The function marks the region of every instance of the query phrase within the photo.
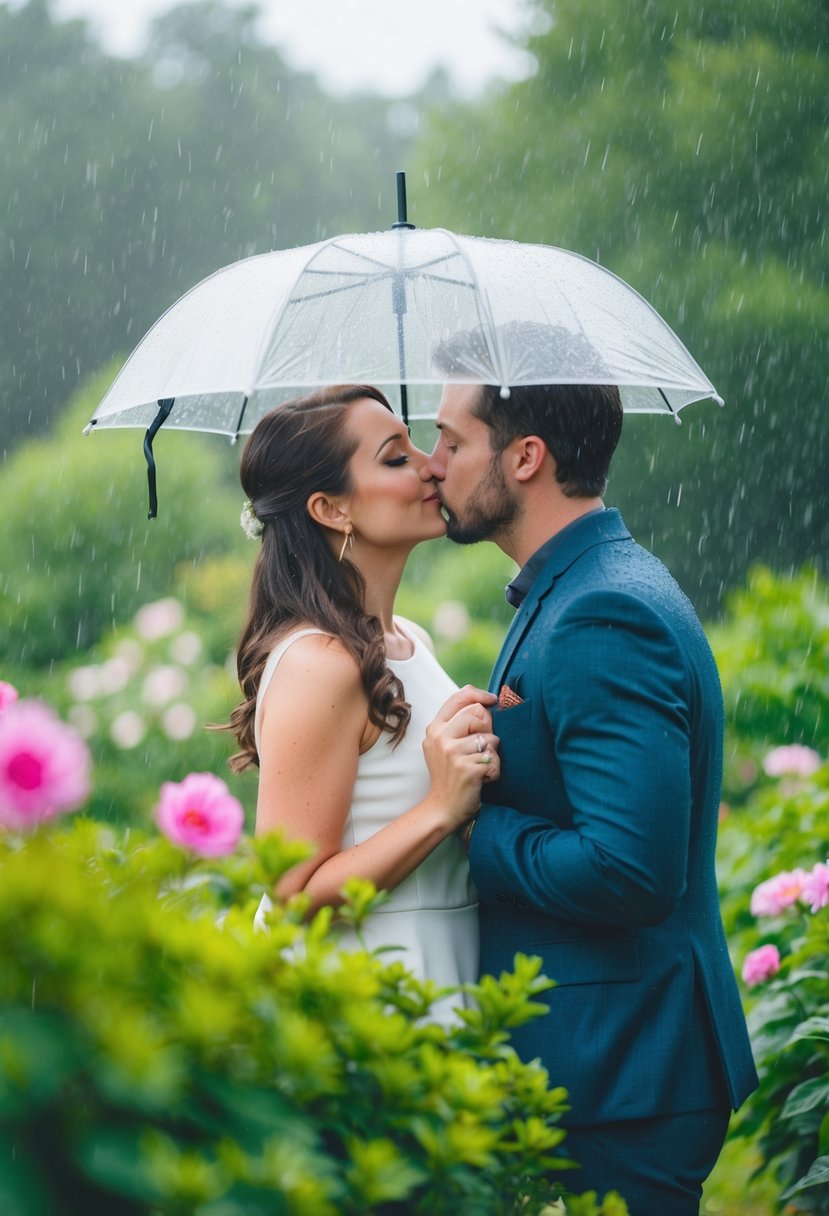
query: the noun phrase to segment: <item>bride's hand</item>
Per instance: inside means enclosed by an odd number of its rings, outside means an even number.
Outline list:
[[[454,830],[479,810],[481,802],[481,787],[483,782],[497,779],[500,773],[497,738],[492,732],[491,718],[488,707],[497,704],[497,696],[467,685],[450,697],[427,729],[423,745],[424,754],[431,778],[430,798],[446,815],[450,830]]]

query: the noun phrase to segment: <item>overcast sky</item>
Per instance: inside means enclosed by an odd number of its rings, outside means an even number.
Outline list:
[[[292,66],[315,72],[329,90],[343,92],[358,88],[399,96],[415,90],[436,64],[447,67],[458,90],[473,95],[492,77],[514,79],[526,75],[526,58],[497,33],[499,27],[517,32],[525,23],[523,0],[367,0],[261,0],[263,35],[280,46]],[[92,22],[108,51],[129,55],[139,51],[148,20],[174,5],[168,0],[60,0],[53,0],[53,12],[57,18],[84,16]],[[18,7],[24,0],[12,0]]]

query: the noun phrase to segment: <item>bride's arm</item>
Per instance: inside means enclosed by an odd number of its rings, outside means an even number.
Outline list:
[[[311,897],[313,907],[342,902],[339,893],[349,876],[370,878],[378,888],[391,889],[398,884],[445,838],[478,809],[483,772],[497,773],[497,754],[485,767],[468,736],[481,733],[493,753],[497,744],[489,729],[489,713],[480,705],[478,690],[464,689],[452,697],[430,728],[424,748],[433,778],[427,797],[361,844],[340,851],[343,830],[353,796],[361,745],[367,726],[367,702],[356,663],[339,643],[325,636],[313,635],[296,641],[285,653],[263,700],[260,723],[260,774],[256,830],[259,835],[281,826],[290,838],[307,840],[317,846],[316,854],[290,871],[280,883],[279,895],[285,897],[304,889]]]

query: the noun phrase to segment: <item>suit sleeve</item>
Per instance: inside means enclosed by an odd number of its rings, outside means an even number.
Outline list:
[[[677,640],[663,619],[632,596],[604,590],[583,597],[565,610],[545,643],[540,681],[542,704],[563,782],[566,806],[552,805],[544,791],[538,793],[538,807],[483,806],[471,840],[469,865],[481,900],[530,907],[565,920],[630,926],[656,924],[673,912],[685,888],[691,811],[689,675]],[[514,743],[502,756],[502,765],[533,763]]]

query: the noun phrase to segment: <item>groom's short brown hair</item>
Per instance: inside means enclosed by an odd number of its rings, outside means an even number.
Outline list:
[[[620,438],[623,414],[619,389],[616,385],[567,383],[512,386],[508,398],[502,398],[500,385],[483,383],[472,412],[489,427],[492,449],[501,452],[514,438],[531,434],[541,437],[556,462],[556,478],[566,495],[573,497],[595,497],[604,493],[611,459]],[[452,381],[464,381],[467,375],[480,376],[488,358],[482,330],[457,332],[439,347],[434,356],[435,365]],[[566,342],[568,352],[583,370],[601,374],[602,369],[595,351],[579,336],[530,323],[516,326],[511,336],[514,340],[516,331],[531,344],[538,344],[539,330],[547,341]]]

